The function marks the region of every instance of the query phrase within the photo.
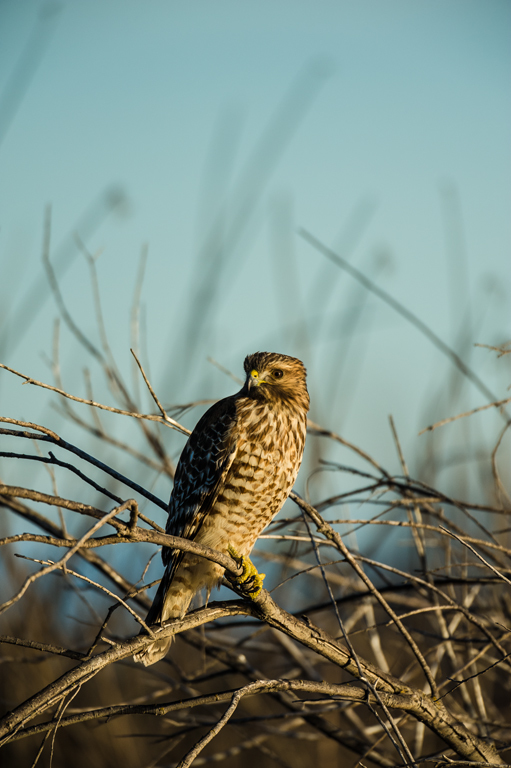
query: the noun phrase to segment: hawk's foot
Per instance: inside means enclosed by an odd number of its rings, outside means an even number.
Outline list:
[[[228,552],[231,557],[242,570],[242,574],[232,579],[233,582],[251,597],[257,597],[262,589],[265,574],[259,574],[256,568],[248,557],[239,554],[233,546],[229,543],[228,548]]]

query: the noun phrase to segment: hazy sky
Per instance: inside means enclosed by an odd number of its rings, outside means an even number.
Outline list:
[[[473,342],[492,344],[511,338],[511,6],[507,0],[245,1],[172,2],[168,0],[41,3],[3,0],[0,11],[0,321],[15,317],[4,333],[1,360],[47,382],[52,376],[41,353],[51,354],[53,320],[58,313],[53,300],[37,304],[47,290],[41,260],[45,206],[52,205],[51,255],[71,262],[60,285],[74,319],[94,341],[98,340],[87,264],[70,239],[76,231],[96,255],[110,344],[123,370],[130,371],[130,312],[141,252],[147,243],[148,260],[141,294],[146,357],[161,398],[168,403],[232,393],[234,384],[206,361],[210,355],[239,375],[244,354],[262,348],[303,356],[310,372],[312,415],[383,457],[391,444],[387,415],[393,413],[408,446],[429,417],[447,415],[437,394],[451,366],[425,338],[306,243],[297,232],[302,227],[339,252],[456,347],[499,396],[505,396],[503,366]],[[1,412],[34,420],[43,401],[2,374],[0,385]],[[61,363],[67,388],[83,395],[83,352],[63,329]],[[100,200],[112,189],[125,200],[105,219]],[[484,396],[467,384],[467,405],[481,405]],[[51,424],[58,424],[54,412],[45,412]],[[24,322],[28,324],[21,342],[17,335]]]

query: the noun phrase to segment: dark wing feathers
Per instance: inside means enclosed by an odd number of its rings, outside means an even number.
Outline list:
[[[236,395],[219,401],[210,408],[198,422],[182,452],[175,474],[174,486],[169,505],[169,514],[165,531],[170,535],[185,537],[193,540],[207,513],[212,507],[234,458],[236,449],[235,429],[236,417]],[[162,554],[164,565],[172,563],[172,574],[183,557],[179,551],[164,548]]]

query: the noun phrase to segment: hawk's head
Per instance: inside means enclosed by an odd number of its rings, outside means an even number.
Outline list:
[[[247,377],[243,390],[244,394],[257,399],[261,399],[294,406],[305,412],[309,411],[309,397],[306,384],[306,370],[302,362],[296,358],[281,354],[264,352],[257,352],[245,358],[244,367]]]

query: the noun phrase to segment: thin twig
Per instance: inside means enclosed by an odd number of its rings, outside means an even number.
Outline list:
[[[463,538],[455,534],[442,526],[439,526],[446,534],[457,540],[466,547],[485,565],[501,579],[510,585],[511,585],[511,580],[506,577],[489,563]]]
[[[168,512],[168,504],[157,497],[149,491],[104,463],[84,451],[76,446],[64,440],[59,436],[54,433],[38,435],[31,432],[15,430],[10,430],[0,429],[0,433],[19,438],[48,442],[56,445],[86,461],[106,473],[149,500],[156,505]],[[8,419],[9,423],[18,423],[14,420]],[[0,422],[4,421],[4,417],[0,417]],[[18,422],[22,427],[25,422]],[[39,431],[44,431],[36,426]]]
[[[53,571],[58,568],[62,568],[73,555],[93,534],[114,517],[126,509],[130,509],[136,505],[136,501],[130,499],[106,514],[81,537],[69,550],[60,561],[49,565],[27,578],[18,593],[1,605],[0,606],[0,614],[7,610],[7,609],[21,598],[31,584],[37,579]],[[1,490],[2,493],[6,491]]]
[[[293,492],[290,497],[309,515],[319,531],[334,543],[364,583],[395,623],[397,627],[412,649],[425,675],[434,696],[438,694],[437,686],[430,669],[420,650],[408,631],[387,602],[366,575],[346,546],[337,532],[333,530],[329,524],[325,522],[316,510]]]
[[[487,397],[490,402],[494,403],[497,399],[488,387],[481,380],[448,345],[444,342],[422,321],[412,312],[386,292],[370,280],[346,260],[326,246],[309,232],[302,228],[298,232],[303,238],[318,251],[327,257],[334,263],[346,271],[366,288],[381,299],[414,326],[440,350],[477,388],[483,394]],[[509,422],[507,415],[502,414],[503,418]]]
[[[502,400],[493,402],[482,406],[477,407],[469,411],[464,412],[455,416],[446,418],[425,428],[418,433],[419,436],[432,431],[440,427],[459,419],[467,417],[490,408],[499,408],[511,402],[511,397]],[[509,422],[505,425],[509,427]]]
[[[63,390],[36,380],[17,371],[0,362],[0,368],[8,371],[21,378],[25,379],[25,383],[40,387],[56,393],[70,400],[113,413],[124,415],[137,419],[152,421],[166,425],[186,435],[190,435],[190,431],[171,418],[166,419],[152,414],[143,414],[133,411],[129,411],[101,404],[92,400],[81,398],[73,395]]]
[[[177,422],[169,417],[157,396],[146,374],[142,365],[133,349],[130,349],[131,354],[132,354],[141,373],[143,377],[145,383],[155,403],[160,411],[162,417],[166,422],[167,420],[172,424],[176,424]]]
[[[56,565],[60,569],[65,571],[66,575],[70,575],[74,576],[78,579],[90,584],[114,599],[120,605],[124,607],[153,639],[155,637],[153,632],[139,615],[120,597],[102,585],[77,572],[70,569],[62,562],[56,563],[51,560],[40,560],[17,554],[17,557],[44,565]]]

